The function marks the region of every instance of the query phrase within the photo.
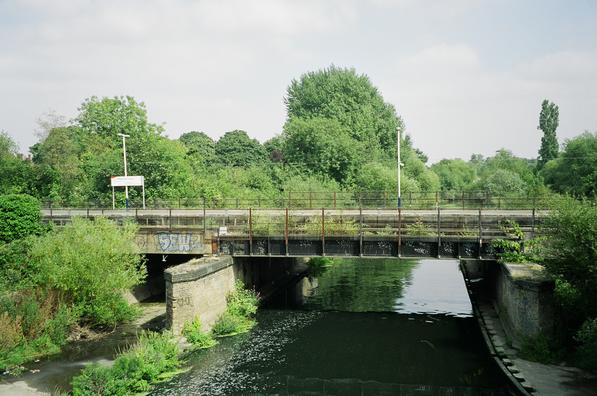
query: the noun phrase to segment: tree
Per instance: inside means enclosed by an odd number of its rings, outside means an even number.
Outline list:
[[[134,311],[124,300],[123,292],[140,283],[144,278],[146,273],[135,242],[136,226],[130,222],[120,226],[105,218],[98,218],[93,221],[76,218],[60,232],[49,233],[35,241],[29,257],[42,271],[40,277],[42,284],[52,289],[61,291],[65,296],[67,301],[71,301],[84,320],[94,325],[114,325],[120,321],[131,318]]]
[[[537,166],[540,170],[549,161],[557,157],[558,153],[558,144],[556,134],[556,130],[559,124],[559,107],[546,99],[542,103],[539,121],[539,125],[537,128],[544,132],[541,140],[541,144]]]
[[[161,134],[163,130],[161,126],[148,122],[147,117],[147,112],[143,102],[138,102],[131,96],[109,98],[105,97],[101,99],[94,96],[85,100],[79,109],[79,114],[76,120],[78,124],[84,131],[106,137],[111,138],[107,140],[112,145],[116,145],[119,141],[116,136],[120,133],[126,134],[132,137],[154,134]]]
[[[30,182],[32,178],[32,170],[28,161],[22,159],[18,153],[18,146],[6,132],[0,130],[0,194],[15,193],[22,193],[29,192]]]
[[[0,242],[7,243],[32,235],[36,235],[40,233],[42,229],[41,222],[41,213],[39,201],[32,196],[21,194],[0,195]]]
[[[439,177],[442,191],[462,191],[471,189],[475,182],[477,177],[474,165],[461,159],[444,159],[439,162],[431,166],[431,168]]]
[[[385,102],[378,90],[371,83],[367,76],[357,74],[354,69],[339,68],[332,65],[331,67],[321,70],[304,74],[297,80],[293,80],[287,90],[287,95],[285,99],[287,110],[288,121],[297,118],[305,119],[318,118],[334,119],[355,140],[362,143],[366,150],[361,156],[369,158],[383,152],[387,156],[393,156],[395,152],[397,127],[403,129],[402,121],[396,114],[394,107],[390,104]]]
[[[597,194],[597,133],[586,132],[572,139],[570,139],[565,143],[564,150],[558,158],[548,162],[543,169],[542,174],[544,175],[546,183],[554,190],[558,192],[571,194],[577,196],[595,197]]]
[[[239,166],[241,167],[263,163],[267,158],[267,154],[263,146],[255,139],[250,138],[246,132],[241,130],[236,130],[225,133],[218,141],[215,146],[215,153],[218,161],[225,166]]]
[[[322,174],[343,184],[351,184],[361,162],[360,153],[362,149],[359,144],[352,139],[349,133],[336,119],[314,118],[308,119],[294,118],[285,124],[285,141],[284,156],[288,162],[302,166],[304,170]]]
[[[192,161],[202,165],[210,165],[215,159],[215,141],[204,132],[190,131],[181,135],[178,140],[184,145],[187,150],[187,155]]]

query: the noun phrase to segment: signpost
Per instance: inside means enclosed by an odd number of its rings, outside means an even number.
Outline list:
[[[130,186],[142,186],[143,209],[145,209],[145,199],[144,180],[144,176],[112,176],[111,179],[112,193],[112,197],[113,209],[115,209],[115,187],[123,187],[127,188]]]

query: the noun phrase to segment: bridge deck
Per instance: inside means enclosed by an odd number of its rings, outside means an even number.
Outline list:
[[[138,243],[143,253],[168,253],[199,254],[218,253],[242,256],[303,256],[308,255],[423,257],[489,257],[494,255],[491,245],[491,239],[511,237],[505,231],[504,220],[515,220],[524,232],[532,234],[548,212],[531,210],[459,210],[451,209],[419,210],[359,209],[294,209],[241,209],[177,209],[121,210],[64,208],[66,209],[44,209],[42,213],[45,221],[61,226],[69,223],[73,217],[108,217],[118,222],[133,221],[139,225]]]

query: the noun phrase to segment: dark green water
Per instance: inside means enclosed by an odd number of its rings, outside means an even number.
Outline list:
[[[294,394],[309,395],[507,395],[504,380],[486,352],[475,320],[472,316],[470,302],[456,261],[422,260],[356,260],[339,260],[318,278],[304,280],[280,295],[259,312],[257,326],[248,334],[223,340],[216,348],[193,354],[191,371],[155,388],[153,395]]]

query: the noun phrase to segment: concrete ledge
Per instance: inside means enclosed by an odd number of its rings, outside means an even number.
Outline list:
[[[176,283],[194,281],[202,278],[220,270],[233,265],[233,258],[230,256],[222,256],[220,257],[207,257],[191,260],[188,262],[166,269],[164,273],[165,282]]]

